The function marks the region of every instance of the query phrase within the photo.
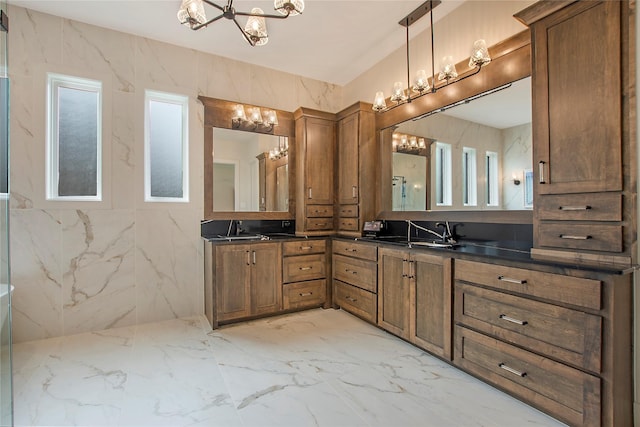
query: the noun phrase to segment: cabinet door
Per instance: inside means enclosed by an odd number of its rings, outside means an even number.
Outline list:
[[[538,194],[580,193],[622,190],[622,126],[620,12],[622,2],[614,1],[588,2],[575,3],[533,25],[534,64],[533,83],[533,119],[534,161],[536,168]]]
[[[411,300],[413,300],[411,316],[411,332],[410,341],[428,351],[451,361],[452,355],[452,263],[451,258],[422,254],[412,254],[412,261]]]
[[[333,204],[333,185],[334,143],[335,139],[334,130],[334,122],[327,120],[315,118],[306,118],[306,137],[305,180],[306,185],[305,192],[305,196],[308,204]]]
[[[338,170],[339,190],[338,198],[340,204],[353,204],[358,203],[358,195],[359,191],[358,184],[358,178],[359,170],[358,165],[359,137],[359,114],[352,114],[339,122],[338,145],[338,152],[339,172]]]
[[[216,266],[215,272],[216,304],[216,317],[218,321],[222,321],[245,317],[251,315],[251,297],[250,293],[251,271],[250,261],[251,253],[251,245],[233,245],[219,246],[215,249],[216,256],[215,264]]]
[[[251,309],[253,315],[276,312],[282,309],[282,291],[281,246],[279,242],[251,245]]]
[[[379,250],[378,273],[378,325],[392,333],[406,339],[409,339],[410,317],[410,294],[409,279],[411,266],[408,251],[394,249],[383,248]]]

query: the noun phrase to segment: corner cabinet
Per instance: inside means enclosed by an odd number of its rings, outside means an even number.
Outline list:
[[[636,260],[635,192],[635,122],[635,99],[632,95],[635,84],[635,57],[629,37],[633,34],[633,5],[628,1],[540,1],[515,16],[531,28],[533,67],[532,73],[534,162],[534,243],[533,256],[613,262],[630,265]]]
[[[337,199],[338,209],[338,233],[347,235],[360,236],[365,221],[375,219],[376,214],[375,207],[377,155],[375,129],[375,117],[370,104],[359,102],[337,114],[338,122],[337,158],[338,195]]]
[[[331,234],[334,229],[334,162],[335,140],[335,115],[305,108],[300,108],[294,112],[296,135],[296,175],[295,179],[296,191],[296,232],[308,235],[324,235]]]

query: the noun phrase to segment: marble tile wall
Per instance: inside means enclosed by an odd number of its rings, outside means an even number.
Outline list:
[[[16,288],[13,301],[14,341],[19,342],[201,314],[203,310],[202,253],[199,222],[202,217],[203,203],[202,178],[203,110],[196,96],[202,95],[292,111],[301,106],[337,113],[341,104],[341,87],[208,54],[25,9],[11,6],[9,12],[12,30],[9,40],[9,56],[11,88],[11,237],[12,281]],[[103,80],[105,102],[103,184],[104,200],[98,203],[52,202],[45,200],[45,88],[47,71]],[[145,88],[190,96],[190,180],[189,203],[145,203],[143,196],[143,103]]]

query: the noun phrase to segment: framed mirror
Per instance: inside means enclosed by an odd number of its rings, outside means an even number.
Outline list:
[[[267,110],[271,113],[276,114],[278,123],[274,126],[254,125],[249,119],[239,123],[234,117],[239,103],[199,96],[205,108],[204,153],[204,219],[294,219],[295,206],[293,176],[295,172],[294,123],[293,114],[285,111],[277,110]],[[257,107],[244,105],[247,112]]]
[[[380,183],[380,219],[428,219],[475,220],[527,223],[532,222],[531,208],[525,204],[525,170],[531,169],[531,63],[530,34],[524,31],[490,48],[492,62],[477,75],[442,88],[377,116],[376,125],[379,131],[381,164]],[[467,64],[459,63],[459,68],[464,68]]]

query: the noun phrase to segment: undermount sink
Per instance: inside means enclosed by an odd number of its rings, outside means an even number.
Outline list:
[[[429,242],[419,241],[417,242],[410,242],[409,245],[412,246],[420,246],[430,248],[438,248],[451,249],[458,245],[456,244],[449,243],[443,242]]]

